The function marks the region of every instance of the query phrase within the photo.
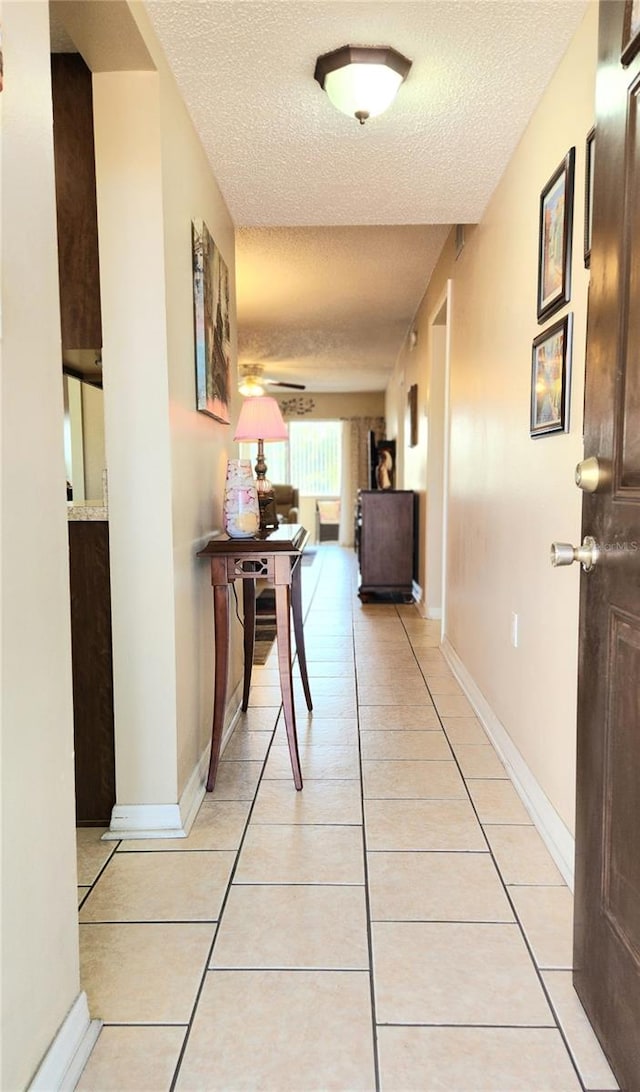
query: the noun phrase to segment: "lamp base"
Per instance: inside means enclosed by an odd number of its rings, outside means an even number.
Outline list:
[[[275,529],[279,526],[276,508],[274,492],[258,492],[258,496],[260,516],[260,531],[266,531]]]

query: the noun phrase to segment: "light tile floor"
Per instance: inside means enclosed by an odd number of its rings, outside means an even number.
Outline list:
[[[85,1092],[209,1092],[242,1089],[269,1092],[412,1092],[567,1092],[617,1087],[571,985],[571,896],[438,647],[439,623],[422,620],[413,606],[359,603],[353,554],[333,546],[319,549],[314,565],[304,569],[305,633],[314,712],[307,716],[296,669],[296,700],[304,790],[295,793],[279,708],[275,656],[255,671],[250,710],[241,718],[223,756],[215,792],[206,797],[190,835],[184,840],[100,842],[100,831],[78,831],[82,985],[88,994],[91,1013],[106,1023],[78,1087]]]

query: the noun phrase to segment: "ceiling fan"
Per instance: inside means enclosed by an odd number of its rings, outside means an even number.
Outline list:
[[[263,395],[266,387],[278,387],[297,390],[306,390],[306,385],[269,379],[264,376],[264,365],[256,363],[239,364],[239,392],[247,397],[254,397]]]

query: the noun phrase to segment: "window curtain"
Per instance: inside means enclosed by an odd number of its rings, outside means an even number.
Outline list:
[[[383,440],[385,431],[385,419],[381,417],[357,417],[343,420],[341,513],[339,539],[341,545],[352,546],[354,541],[354,522],[357,490],[369,488],[370,478],[368,437],[369,431],[373,430],[377,441]]]

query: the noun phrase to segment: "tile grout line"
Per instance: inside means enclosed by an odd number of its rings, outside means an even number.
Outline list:
[[[182,1045],[176,1064],[169,1092],[174,1092],[184,1059],[200,1000],[209,971],[215,945],[238,866],[240,856],[253,814],[259,790],[264,778],[265,769],[273,746],[279,719],[282,714],[282,703],[280,703],[269,743],[264,758],[244,827],[219,911],[207,957]],[[309,602],[303,615],[303,624],[310,610],[322,572],[322,565],[316,578]],[[297,648],[292,658],[292,668],[297,656]]]
[[[186,1051],[198,1007],[210,967],[213,952],[235,874],[237,870],[240,854],[245,841],[256,801],[263,774],[273,743],[279,716],[278,712],[274,725],[271,739],[264,757],[261,770],[246,818],[239,844],[235,853],[235,859],[229,875],[226,887],[215,922],[212,939],[207,954],[204,967],[197,990],[190,1017],[187,1023],[184,1039],[176,1063],[172,1080],[168,1092],[174,1092]]]
[[[553,1018],[555,1027],[559,1034],[576,1075],[582,1092],[588,1092],[569,1044],[568,1038],[564,1031],[542,974],[542,968],[539,967],[519,914],[510,893],[477,812],[475,804],[469,792],[470,801],[485,840],[488,846],[488,851],[513,914],[521,936],[530,958],[539,984]],[[549,885],[512,885],[516,886],[524,886],[537,887]]]
[[[371,911],[371,899],[368,854],[378,852],[404,853],[408,852],[429,853],[443,853],[454,852],[447,850],[413,850],[377,851],[368,849],[365,816],[365,789],[363,773],[362,730],[360,719],[358,658],[354,657],[353,674],[356,696],[357,740],[360,777],[360,791],[361,823],[310,823],[295,824],[304,827],[313,827],[352,828],[361,824],[362,843],[364,860],[364,883],[358,884],[304,884],[290,883],[282,884],[264,883],[257,886],[283,887],[308,886],[332,888],[355,887],[364,887],[369,966],[368,965],[373,1043],[373,1057],[375,1073],[375,1089],[379,1092],[381,1084],[381,1060],[379,1056],[378,1029],[383,1027],[396,1028],[465,1028],[482,1030],[488,1028],[504,1028],[517,1030],[538,1029],[550,1032],[555,1029],[563,1042],[573,1069],[576,1073],[580,1089],[586,1092],[586,1077],[583,1081],[555,1008],[542,976],[543,969],[538,967],[532,948],[528,941],[521,921],[510,894],[510,888],[535,888],[551,886],[561,888],[565,884],[507,884],[498,865],[485,828],[498,825],[528,827],[533,824],[521,824],[501,823],[483,824],[480,820],[477,808],[469,790],[469,782],[501,780],[505,783],[511,783],[509,778],[504,779],[488,778],[467,778],[463,773],[459,761],[439,712],[433,707],[440,727],[413,730],[442,730],[444,737],[452,751],[452,758],[445,761],[454,761],[464,784],[465,792],[482,833],[487,849],[455,851],[463,857],[470,854],[476,856],[482,853],[485,859],[490,859],[498,875],[500,885],[506,897],[506,903],[514,917],[514,921],[475,921],[471,923],[466,919],[454,922],[450,919],[445,919],[444,924],[504,925],[516,925],[522,937],[549,1008],[551,1024],[516,1024],[438,1023],[377,1021],[373,953],[373,924],[393,924],[396,919],[373,919]],[[121,1021],[105,1022],[105,1027],[153,1027],[180,1028],[182,1032],[182,1045],[177,1058],[170,1087],[171,1092],[175,1090],[184,1062],[205,984],[208,979],[209,971],[218,974],[252,973],[259,968],[243,967],[229,967],[211,968],[210,965],[232,887],[253,886],[252,884],[244,885],[236,880],[239,859],[252,822],[252,830],[263,827],[276,827],[290,825],[287,821],[263,823],[255,821],[254,816],[257,799],[261,786],[268,783],[282,783],[288,779],[265,777],[265,771],[269,758],[273,754],[278,726],[282,713],[281,706],[273,708],[276,718],[271,733],[252,798],[245,801],[249,806],[238,845],[236,850],[205,849],[179,850],[174,848],[154,851],[145,849],[135,850],[117,854],[122,844],[121,840],[114,844],[114,848],[90,885],[78,884],[87,889],[78,905],[79,913],[116,854],[124,858],[130,856],[181,852],[194,853],[235,853],[235,858],[229,875],[216,919],[188,919],[184,922],[173,919],[156,922],[149,921],[137,922],[83,922],[82,925],[105,924],[189,924],[214,925],[212,937],[204,967],[195,996],[189,1021],[169,1022],[165,1021],[151,1022]],[[318,974],[363,974],[366,970],[365,966],[352,968],[299,966],[297,967],[270,967],[261,969],[274,972],[281,971],[304,973],[311,971]],[[425,677],[426,671],[417,660],[416,651],[411,643],[411,637],[407,632],[403,616],[394,604],[394,617],[399,616],[408,639],[411,654],[417,662],[426,687],[429,698],[433,698]],[[354,589],[341,589],[342,595],[351,597],[351,645],[357,648],[357,628],[353,601]],[[329,780],[340,784],[352,782],[358,778],[305,778],[305,783],[325,784]],[[316,593],[321,593],[320,579],[322,567],[315,581],[309,603],[305,605],[304,620],[308,617]],[[399,924],[423,924],[422,919],[397,919]],[[382,799],[423,800],[432,798],[422,796],[413,798],[401,797],[395,798],[383,797],[370,799]],[[342,721],[340,712],[329,715],[331,720]],[[228,762],[243,762],[256,760],[238,759],[229,759]],[[425,924],[439,924],[433,919],[424,919]],[[376,759],[372,762],[397,761],[403,760]],[[297,651],[293,651],[292,664],[297,658]],[[392,709],[398,705],[396,701],[387,708]],[[454,799],[449,797],[435,798],[437,800]],[[545,973],[549,970],[558,970],[558,968],[544,968]],[[418,761],[438,761],[430,758]],[[412,759],[407,759],[403,761],[416,761]]]
[[[114,858],[117,851],[123,840],[113,841],[113,850],[111,851],[96,875],[93,881],[88,888],[77,908],[78,914],[93,891],[96,885],[108,866]],[[78,884],[77,886],[82,887],[87,885]],[[84,924],[79,922],[78,924]]]
[[[501,885],[509,905],[514,915],[515,921],[533,966],[539,984],[549,1008],[555,1027],[558,1032],[563,1043],[572,1067],[576,1075],[582,1092],[589,1092],[586,1087],[555,1009],[551,1001],[550,995],[542,976],[542,971],[538,966],[515,905],[512,899],[479,816],[477,809],[467,785],[467,779],[464,774],[457,756],[439,712],[436,707],[436,713],[450,748],[464,784],[468,799],[488,848],[488,853],[496,870]],[[426,682],[425,674],[415,654],[409,635],[407,633],[413,654],[424,678],[430,698],[433,702],[433,696]],[[531,886],[547,886],[545,885],[527,885]],[[472,780],[486,780],[476,778]],[[507,781],[511,783],[507,775]]]
[[[372,930],[371,904],[369,888],[369,865],[367,855],[367,828],[365,820],[365,789],[363,771],[363,743],[360,731],[360,707],[358,699],[359,692],[357,647],[356,642],[355,626],[352,613],[352,630],[354,646],[354,672],[356,695],[356,718],[358,733],[358,763],[360,778],[360,807],[363,820],[362,832],[363,850],[363,862],[365,873],[365,910],[367,917],[367,947],[369,955],[369,994],[371,1005],[371,1035],[374,1048],[374,1072],[376,1083],[376,1092],[380,1092],[380,1062],[378,1044],[378,1021],[376,1005],[376,988],[374,966],[374,934]]]

